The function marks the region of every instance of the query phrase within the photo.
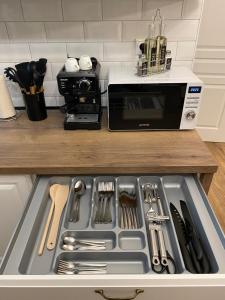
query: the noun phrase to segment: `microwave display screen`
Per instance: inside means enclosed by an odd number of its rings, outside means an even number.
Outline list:
[[[190,86],[188,92],[189,93],[201,93],[201,87],[199,86]]]
[[[183,110],[185,97],[187,88],[187,84],[183,83],[172,83],[168,84],[158,83],[152,84],[115,84],[109,85],[108,90],[109,130],[137,130],[144,129],[142,130],[157,129],[179,129]]]

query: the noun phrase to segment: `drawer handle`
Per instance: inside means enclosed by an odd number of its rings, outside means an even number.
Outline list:
[[[136,289],[133,296],[121,298],[115,298],[106,296],[103,289],[102,289],[95,290],[95,293],[100,294],[104,299],[109,300],[132,300],[136,298],[140,293],[144,293],[144,290],[142,289]]]

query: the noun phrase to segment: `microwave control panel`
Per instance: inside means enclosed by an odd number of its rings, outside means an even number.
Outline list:
[[[183,110],[180,127],[180,129],[192,129],[196,126],[198,113],[200,105],[201,97],[203,89],[203,86],[198,83],[199,84],[188,84],[187,87],[186,93]]]

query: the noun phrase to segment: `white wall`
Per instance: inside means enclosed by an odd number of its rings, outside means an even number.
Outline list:
[[[132,63],[136,62],[135,45],[135,38],[145,38],[148,34],[149,23],[156,8],[160,8],[165,18],[166,28],[165,33],[169,40],[168,47],[172,52],[176,64],[184,64],[191,67],[194,54],[203,0],[0,0],[0,74],[4,68],[19,62],[45,57],[48,59],[48,73],[45,80],[45,94],[48,106],[62,105],[63,101],[59,94],[55,78],[66,57],[67,53],[72,56],[79,56],[85,53],[98,58],[102,64],[101,79],[102,90],[107,87],[107,71],[110,64],[127,63]],[[21,94],[17,86],[10,82],[9,84],[12,97],[15,105],[19,106],[23,105]]]

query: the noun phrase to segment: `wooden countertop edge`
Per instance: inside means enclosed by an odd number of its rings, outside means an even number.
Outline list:
[[[209,166],[185,166],[187,167],[181,166],[166,166],[162,167],[158,166],[152,167],[110,167],[112,166],[106,167],[62,167],[58,166],[52,167],[51,166],[45,167],[22,167],[18,166],[10,167],[0,167],[0,174],[5,175],[25,174],[29,175],[33,174],[46,175],[50,175],[54,174],[61,175],[86,174],[144,174],[157,173],[157,174],[161,173],[165,174],[172,173],[190,173],[194,174],[199,173],[216,173],[218,166],[216,165]]]

